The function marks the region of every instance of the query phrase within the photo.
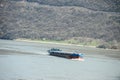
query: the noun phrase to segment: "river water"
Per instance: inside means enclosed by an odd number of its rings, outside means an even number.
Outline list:
[[[24,42],[18,41],[0,40],[0,80],[120,80],[120,51],[118,50],[110,50],[98,49],[90,47],[77,46],[73,45],[66,45],[42,43]],[[85,61],[79,61],[62,58],[51,56],[48,55],[47,50],[54,47],[56,48],[56,47],[66,51],[74,51],[84,53],[84,57]]]

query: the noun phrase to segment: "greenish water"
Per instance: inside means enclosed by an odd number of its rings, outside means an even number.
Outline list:
[[[120,52],[119,54],[120,51],[110,50],[97,49],[95,48],[85,47],[69,45],[48,44],[44,43],[37,43],[23,42],[4,40],[0,40],[0,80],[120,80],[120,67],[119,69],[120,63],[120,58],[119,60]],[[84,53],[84,57],[85,61],[81,62],[82,61],[77,61],[51,56],[48,55],[47,50],[54,47],[56,47],[66,51],[74,51]]]

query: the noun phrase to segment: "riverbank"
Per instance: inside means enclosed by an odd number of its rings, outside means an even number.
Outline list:
[[[87,46],[89,45],[76,44],[71,44],[64,41],[59,41],[47,40],[38,40],[26,39],[14,39],[14,41],[18,41],[29,42],[42,43],[54,44],[65,45],[69,45],[80,46],[89,47],[96,48],[96,46],[89,46],[91,45]]]
[[[81,43],[76,44],[78,43],[74,43],[72,44],[66,41],[62,41],[48,40],[36,40],[28,39],[20,38],[18,39],[14,39],[14,41],[18,41],[29,42],[42,43],[52,44],[65,45],[71,45],[76,46],[89,47],[99,49],[97,48],[101,49],[110,50],[115,50],[119,51],[120,49],[114,49],[105,47],[105,45],[101,45],[97,46],[98,45],[94,46],[96,45],[84,45]]]

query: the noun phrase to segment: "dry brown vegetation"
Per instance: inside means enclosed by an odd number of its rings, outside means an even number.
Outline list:
[[[0,3],[0,38],[3,39],[13,39],[20,38],[39,39],[57,40],[59,41],[63,40],[75,43],[81,43],[82,41],[86,44],[97,42],[97,44],[103,45],[108,44],[113,47],[110,48],[116,48],[116,47],[120,41],[120,6],[119,4],[120,0],[75,0],[77,1],[71,0],[28,0],[24,1],[18,0],[1,0]]]

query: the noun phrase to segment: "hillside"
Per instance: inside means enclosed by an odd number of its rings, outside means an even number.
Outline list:
[[[15,39],[20,38],[39,39],[59,40],[76,40],[79,42],[85,41],[88,42],[96,40],[101,43],[104,42],[116,44],[120,42],[120,10],[120,6],[119,4],[120,0],[116,0],[112,1],[113,0],[107,0],[107,2],[104,0],[77,0],[73,2],[73,0],[29,0],[25,1],[17,0],[10,0],[12,1],[6,0],[1,0],[0,3],[0,38],[3,39]]]
[[[82,7],[97,11],[101,11],[116,12],[120,12],[120,0],[23,0],[25,1],[32,2],[36,2],[43,5],[58,6],[75,6]],[[22,1],[20,0],[13,0],[16,1]]]
[[[112,12],[110,11],[116,12],[120,12],[120,0],[26,0],[28,1],[32,1],[37,2],[41,4],[44,4],[49,5],[47,4],[54,6],[75,6],[82,7],[90,9],[97,11],[101,11],[99,10],[103,11],[107,11]]]

